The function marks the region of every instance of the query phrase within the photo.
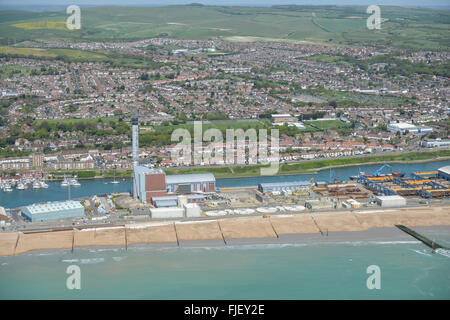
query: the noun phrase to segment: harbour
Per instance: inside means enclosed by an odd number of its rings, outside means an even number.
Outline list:
[[[260,183],[268,183],[298,181],[309,181],[312,177],[316,181],[334,181],[334,179],[349,180],[351,176],[358,175],[361,171],[369,173],[374,172],[381,167],[377,164],[361,166],[354,166],[322,170],[313,174],[286,175],[280,176],[265,176],[241,178],[230,178],[222,179],[218,178],[216,183],[218,188],[227,188],[256,186]],[[48,188],[19,190],[16,187],[9,192],[0,192],[0,206],[13,209],[17,207],[45,201],[50,201],[67,200],[69,195],[67,188],[62,188],[59,182],[48,182]],[[92,180],[80,180],[81,187],[76,187],[70,188],[71,198],[73,199],[87,197],[97,195],[114,193],[131,192],[132,183],[130,179],[94,179]],[[413,172],[418,172],[435,171],[439,168],[450,164],[450,160],[437,161],[421,163],[403,164],[396,163],[391,165],[393,171],[404,172],[406,177],[412,177]],[[112,183],[115,181],[120,183]]]

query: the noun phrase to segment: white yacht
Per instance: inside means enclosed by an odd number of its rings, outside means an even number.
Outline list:
[[[70,182],[65,176],[64,179],[61,183],[62,188],[63,187],[65,187],[69,186]]]
[[[3,185],[3,191],[5,192],[9,192],[13,191],[10,184],[6,183]]]
[[[73,186],[79,186],[81,185],[77,180],[75,177],[70,180],[70,184]]]
[[[33,182],[32,188],[35,189],[40,189],[41,187],[41,185],[39,181],[37,180]]]
[[[115,170],[114,172],[114,180],[110,183],[113,184],[119,184],[120,182],[121,181],[117,181],[115,178]]]
[[[17,184],[17,189],[20,190],[25,190],[26,188],[24,183],[20,182]]]
[[[50,186],[43,181],[40,182],[41,188],[47,188]]]

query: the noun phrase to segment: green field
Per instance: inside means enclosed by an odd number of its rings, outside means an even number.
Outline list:
[[[42,12],[12,11],[0,11],[0,43],[10,45],[24,41],[56,40],[93,41],[126,41],[157,37],[168,37],[178,39],[223,39],[233,41],[280,41],[337,45],[349,44],[353,45],[376,44],[423,49],[447,50],[450,43],[448,35],[450,19],[450,11],[399,7],[381,6],[381,16],[384,20],[381,30],[369,30],[366,26],[367,15],[365,6],[285,6],[263,7],[189,6],[146,7],[142,8],[130,7],[107,7],[81,8],[81,30],[69,30],[62,28],[48,28],[40,29],[26,28],[22,26],[52,25],[66,20],[68,16],[64,11]]]
[[[349,124],[347,124],[341,121],[337,120],[318,120],[316,121],[304,121],[304,125],[305,124],[317,130],[325,130],[334,129],[345,128],[349,127]]]

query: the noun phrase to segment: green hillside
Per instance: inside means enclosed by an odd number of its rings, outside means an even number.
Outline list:
[[[449,31],[450,11],[381,6],[381,16],[384,20],[381,30],[367,30],[366,25],[366,7],[350,6],[341,7],[331,6],[276,6],[269,8],[247,7],[183,6],[137,8],[133,7],[101,7],[81,9],[81,30],[69,30],[59,27],[69,17],[64,11],[50,12],[0,11],[0,44],[12,44],[27,40],[45,40],[103,41],[135,40],[153,37],[167,37],[179,39],[223,39],[233,41],[245,41],[266,40],[339,45],[344,44],[378,44],[421,49],[448,50],[450,43]],[[35,29],[39,25],[49,26],[47,28]]]

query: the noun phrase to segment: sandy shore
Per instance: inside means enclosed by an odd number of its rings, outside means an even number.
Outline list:
[[[360,210],[341,212],[308,213],[287,215],[274,215],[267,217],[241,217],[221,219],[183,222],[179,221],[155,222],[143,224],[131,224],[120,227],[110,227],[35,233],[0,233],[0,256],[12,256],[35,250],[59,249],[72,250],[83,247],[127,247],[136,245],[167,246],[231,245],[257,243],[283,243],[317,241],[402,240],[415,240],[395,227],[395,224],[402,224],[412,228],[419,232],[428,228],[442,228],[450,233],[450,206],[436,207]]]

